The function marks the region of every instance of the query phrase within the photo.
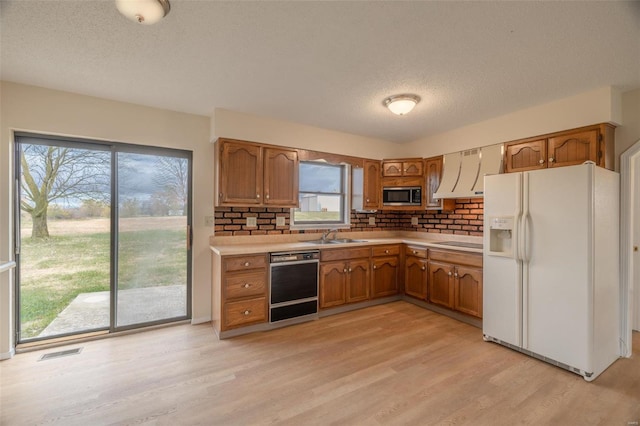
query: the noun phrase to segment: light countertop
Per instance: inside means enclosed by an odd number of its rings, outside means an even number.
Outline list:
[[[343,248],[368,246],[386,244],[396,244],[403,243],[427,247],[461,251],[475,253],[482,253],[482,237],[471,237],[461,238],[457,236],[448,234],[435,237],[426,233],[425,237],[413,235],[403,235],[388,237],[376,235],[369,238],[365,235],[360,234],[356,236],[340,236],[337,238],[351,238],[365,241],[346,243],[316,244],[308,241],[303,241],[274,239],[270,241],[266,238],[256,239],[254,243],[250,237],[242,239],[233,239],[227,237],[218,241],[212,241],[211,250],[220,255],[236,255],[275,252],[298,251],[302,250]],[[449,245],[452,241],[456,244],[472,245],[468,246]],[[321,235],[317,235],[314,239],[318,239]],[[297,237],[302,239],[302,235]]]

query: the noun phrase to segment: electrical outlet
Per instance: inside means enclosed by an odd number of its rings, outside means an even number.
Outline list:
[[[277,216],[276,219],[276,226],[281,227],[285,226],[285,217],[283,216]]]
[[[373,226],[374,224],[375,226],[376,222],[375,216],[371,216],[370,218],[369,216],[369,225]]]
[[[247,217],[246,224],[247,227],[257,227],[257,218],[255,217]]]
[[[215,218],[214,216],[205,216],[205,227],[212,227],[214,226]]]
[[[418,225],[418,217],[411,217],[411,225],[416,226]]]

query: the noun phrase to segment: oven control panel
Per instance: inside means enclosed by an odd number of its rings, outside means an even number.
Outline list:
[[[319,260],[319,251],[306,251],[304,252],[298,252],[276,253],[271,253],[270,258],[270,263],[276,263],[295,262],[309,260]]]

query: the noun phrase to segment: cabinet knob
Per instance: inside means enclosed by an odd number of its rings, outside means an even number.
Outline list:
[[[370,200],[368,197],[366,200],[367,203],[371,201]]]
[[[448,276],[452,276],[453,275],[451,271],[449,271],[448,274]]]
[[[378,268],[377,267],[376,265],[373,265],[373,268],[374,270]]]
[[[348,272],[351,273],[352,272],[352,268],[348,268]]]
[[[265,197],[267,199],[271,198],[270,197],[268,193]]]
[[[539,162],[539,164],[544,164],[544,160],[542,159],[540,159]]]
[[[553,163],[555,161],[553,157],[550,157],[549,160],[550,163]]]
[[[223,198],[223,194],[221,191],[219,194],[219,198]]]
[[[457,278],[458,277],[458,273],[455,273],[454,276],[455,277]]]
[[[245,262],[244,265],[246,267],[250,266],[250,263],[249,262]]]
[[[258,200],[260,198],[260,194],[257,194],[256,197]]]
[[[247,316],[251,314],[251,310],[245,310],[243,313],[244,316]]]
[[[422,265],[421,270],[425,271],[423,270],[426,270],[426,268],[427,267],[423,266]]]
[[[343,268],[343,273],[346,273],[347,271],[346,267],[344,270]]]
[[[419,253],[415,250],[413,250],[413,254],[415,255]]]
[[[246,283],[242,286],[245,288],[250,288],[251,286],[251,284],[247,283]]]
[[[385,250],[385,254],[388,254],[389,252],[389,250]]]

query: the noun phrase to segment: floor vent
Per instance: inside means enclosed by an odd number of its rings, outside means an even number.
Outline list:
[[[58,358],[66,356],[79,354],[82,350],[82,347],[78,348],[76,348],[62,351],[54,352],[45,354],[40,357],[38,361],[48,360],[51,359]]]

